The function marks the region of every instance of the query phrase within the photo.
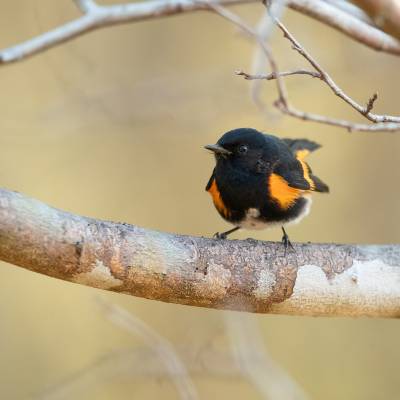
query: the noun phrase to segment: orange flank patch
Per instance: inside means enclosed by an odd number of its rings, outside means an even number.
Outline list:
[[[212,197],[213,201],[214,204],[216,208],[225,218],[229,217],[229,211],[225,205],[221,197],[221,195],[217,186],[216,181],[214,178],[208,191]]]
[[[269,176],[269,188],[271,197],[284,209],[289,208],[301,195],[304,191],[294,188],[290,187],[287,182],[284,178],[274,173]]]

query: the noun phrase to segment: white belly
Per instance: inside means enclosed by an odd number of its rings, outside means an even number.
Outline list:
[[[246,218],[241,221],[239,226],[244,229],[253,230],[260,230],[265,229],[272,225],[265,222],[258,219],[258,218],[260,214],[259,210],[255,208],[249,208],[246,212]]]
[[[304,195],[303,198],[307,201],[302,211],[295,219],[285,222],[266,222],[259,219],[260,213],[258,209],[254,208],[250,208],[247,210],[245,219],[240,222],[239,226],[244,229],[253,230],[260,230],[277,226],[285,226],[299,223],[301,220],[309,214],[311,208],[312,200],[311,195]]]

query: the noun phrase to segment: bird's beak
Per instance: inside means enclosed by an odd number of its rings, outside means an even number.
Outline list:
[[[223,155],[228,155],[232,154],[231,151],[228,150],[221,146],[217,144],[212,144],[214,145],[205,145],[204,148],[213,152],[218,155],[218,154]]]

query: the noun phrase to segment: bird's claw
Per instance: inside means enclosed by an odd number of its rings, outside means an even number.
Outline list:
[[[213,238],[218,239],[226,239],[227,237],[226,233],[222,232],[223,233],[216,232],[213,236]]]
[[[296,252],[296,251],[289,238],[287,234],[285,232],[282,238],[282,243],[284,247],[284,256],[286,256],[288,248],[294,252],[295,254]]]

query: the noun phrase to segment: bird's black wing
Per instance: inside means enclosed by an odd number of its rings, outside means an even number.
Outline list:
[[[274,172],[281,176],[287,182],[288,186],[299,190],[323,192],[329,192],[328,186],[312,173],[310,166],[303,159],[311,152],[322,146],[306,139],[280,139],[279,149],[280,159],[275,165]]]
[[[275,173],[282,177],[287,183],[289,187],[295,188],[301,190],[311,190],[311,186],[309,181],[305,177],[304,171],[300,162],[294,159],[291,163],[284,162],[280,162],[276,165],[274,169],[274,173]]]

